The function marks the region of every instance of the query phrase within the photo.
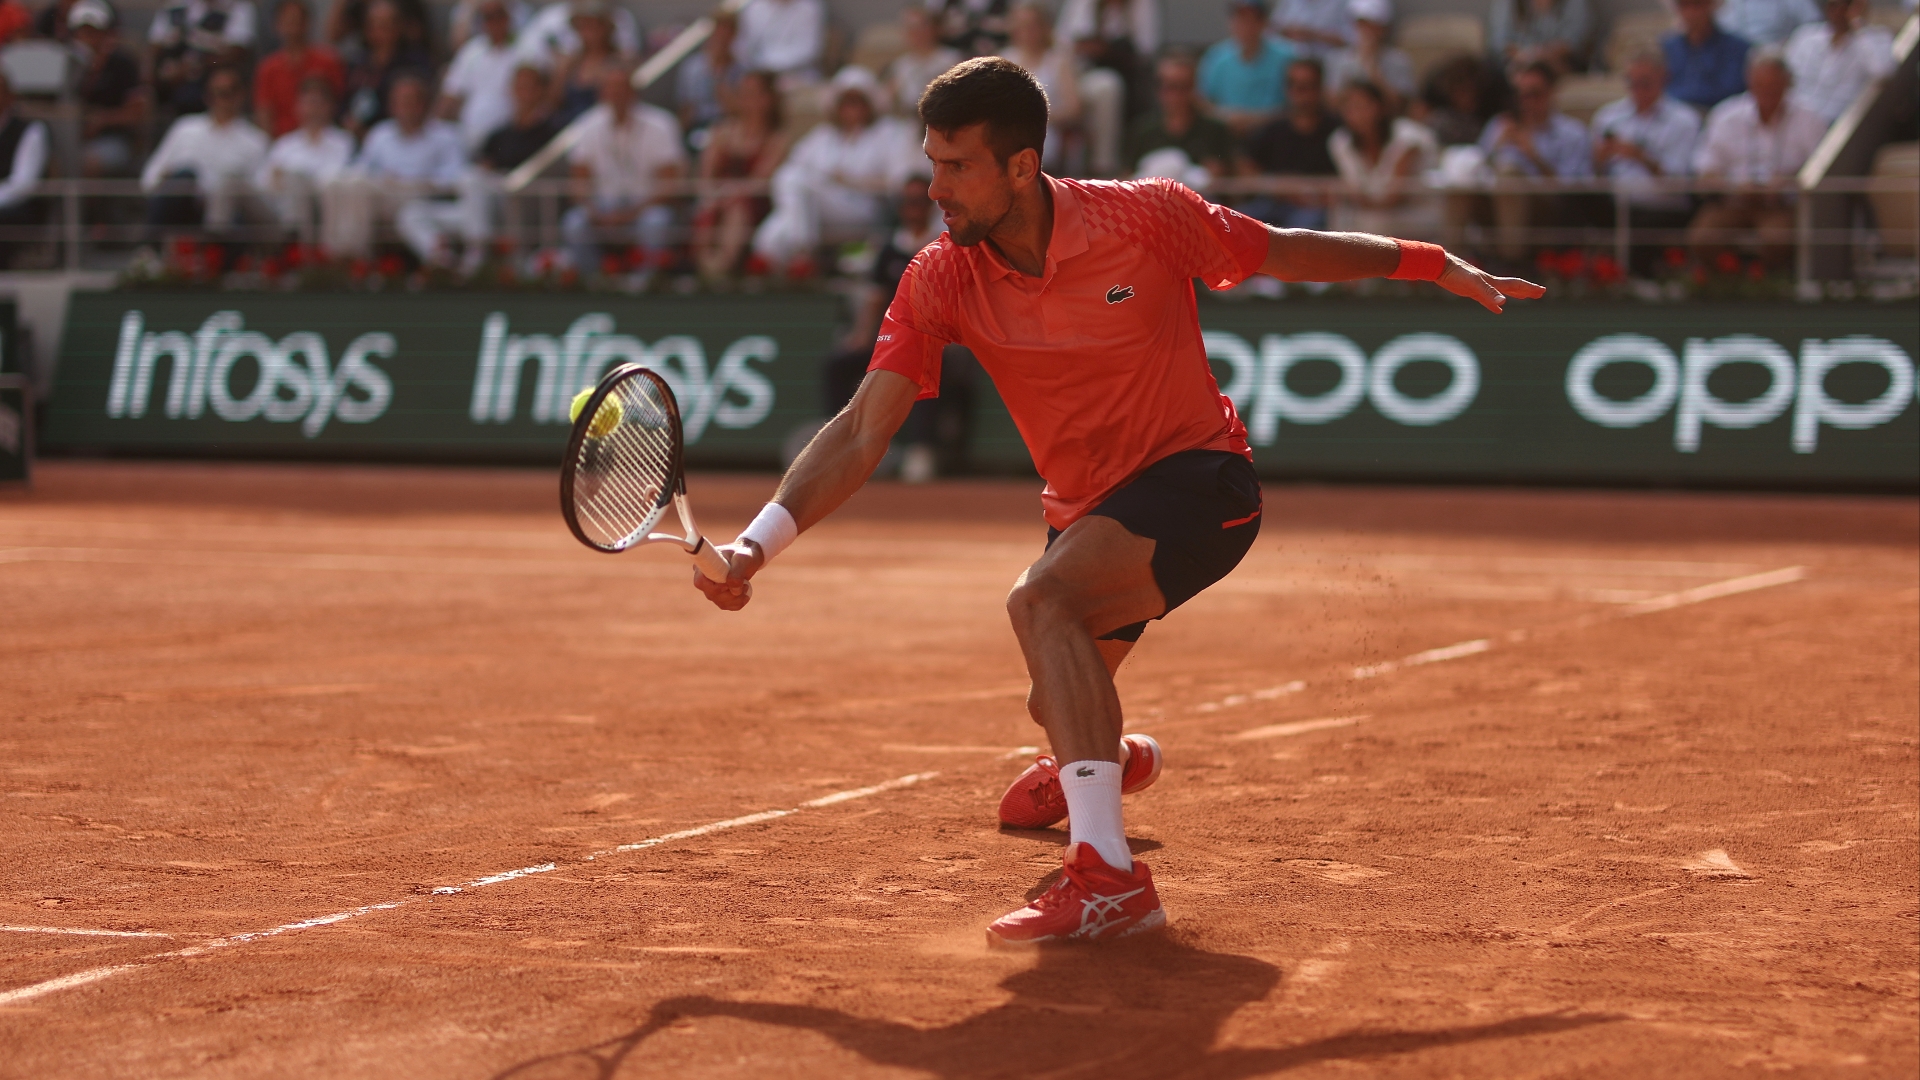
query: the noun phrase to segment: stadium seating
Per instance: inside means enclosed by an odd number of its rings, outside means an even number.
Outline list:
[[[1479,16],[1470,14],[1426,14],[1407,16],[1399,21],[1395,43],[1407,53],[1413,64],[1417,79],[1424,79],[1430,71],[1444,61],[1461,54],[1480,56],[1486,52],[1486,32],[1483,20]]]

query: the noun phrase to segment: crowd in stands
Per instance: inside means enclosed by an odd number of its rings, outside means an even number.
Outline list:
[[[137,177],[148,197],[137,227],[148,244],[182,230],[244,244],[294,244],[308,258],[366,261],[397,238],[413,264],[471,277],[499,254],[504,180],[573,123],[579,131],[564,162],[572,179],[551,264],[575,274],[642,280],[666,266],[718,280],[744,272],[804,275],[834,268],[837,245],[866,239],[870,253],[924,233],[924,163],[914,106],[927,83],[968,56],[1003,55],[1035,73],[1053,106],[1044,164],[1059,176],[1176,178],[1280,227],[1361,229],[1457,243],[1476,224],[1496,261],[1523,261],[1541,236],[1607,224],[1612,198],[1550,189],[1552,181],[1626,180],[1633,226],[1686,236],[1696,258],[1712,258],[1738,234],[1759,235],[1764,260],[1783,263],[1792,231],[1791,179],[1837,117],[1893,65],[1891,34],[1868,20],[1861,0],[1672,0],[1674,26],[1656,45],[1616,58],[1625,95],[1580,119],[1558,108],[1558,88],[1604,66],[1606,29],[1591,0],[1492,0],[1484,21],[1485,49],[1418,66],[1397,41],[1391,0],[1226,0],[1229,36],[1196,53],[1164,45],[1165,0],[904,0],[895,45],[871,66],[827,63],[837,51],[823,0],[751,0],[735,14],[715,13],[713,33],[644,99],[631,83],[639,59],[672,35],[611,0],[459,0],[440,31],[422,0],[335,0],[322,27],[302,0],[178,0],[160,9],[146,26],[125,26],[108,0],[52,0],[38,10],[0,0],[0,44],[40,37],[72,49],[80,123],[71,169],[85,178]],[[25,114],[0,78],[0,258],[50,212],[34,185],[56,171],[46,123]],[[1659,182],[1690,177],[1727,182],[1740,190],[1700,198]],[[1501,177],[1545,182],[1530,190],[1482,190]]]

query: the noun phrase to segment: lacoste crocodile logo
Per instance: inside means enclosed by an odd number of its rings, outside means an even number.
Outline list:
[[[1106,300],[1110,305],[1120,303],[1135,296],[1133,287],[1117,285],[1107,291]]]
[[[1090,777],[1095,775],[1095,771],[1088,767],[1081,767],[1076,772],[1076,776],[1083,778]]]

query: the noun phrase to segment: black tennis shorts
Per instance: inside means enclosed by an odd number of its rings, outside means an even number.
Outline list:
[[[1087,513],[1113,519],[1133,534],[1157,541],[1150,566],[1168,607],[1158,620],[1231,572],[1254,544],[1261,523],[1262,493],[1253,465],[1244,456],[1227,451],[1197,450],[1176,453],[1155,463]],[[1100,635],[1105,640],[1137,641],[1147,625],[1145,620]],[[1048,547],[1061,533],[1049,527]]]

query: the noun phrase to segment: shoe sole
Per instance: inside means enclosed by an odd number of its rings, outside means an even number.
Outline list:
[[[1147,734],[1130,734],[1124,738],[1146,744],[1150,749],[1153,764],[1151,770],[1142,781],[1131,786],[1123,787],[1123,794],[1132,794],[1151,786],[1157,779],[1161,772],[1164,762],[1164,755],[1157,741]]]
[[[1003,938],[989,928],[985,931],[988,947],[993,950],[1020,951],[1033,949],[1048,945],[1069,946],[1089,946],[1104,942],[1114,941],[1163,929],[1168,923],[1163,907],[1141,918],[1125,929],[1113,934],[1092,939],[1064,938],[1058,936],[1021,940]]]

